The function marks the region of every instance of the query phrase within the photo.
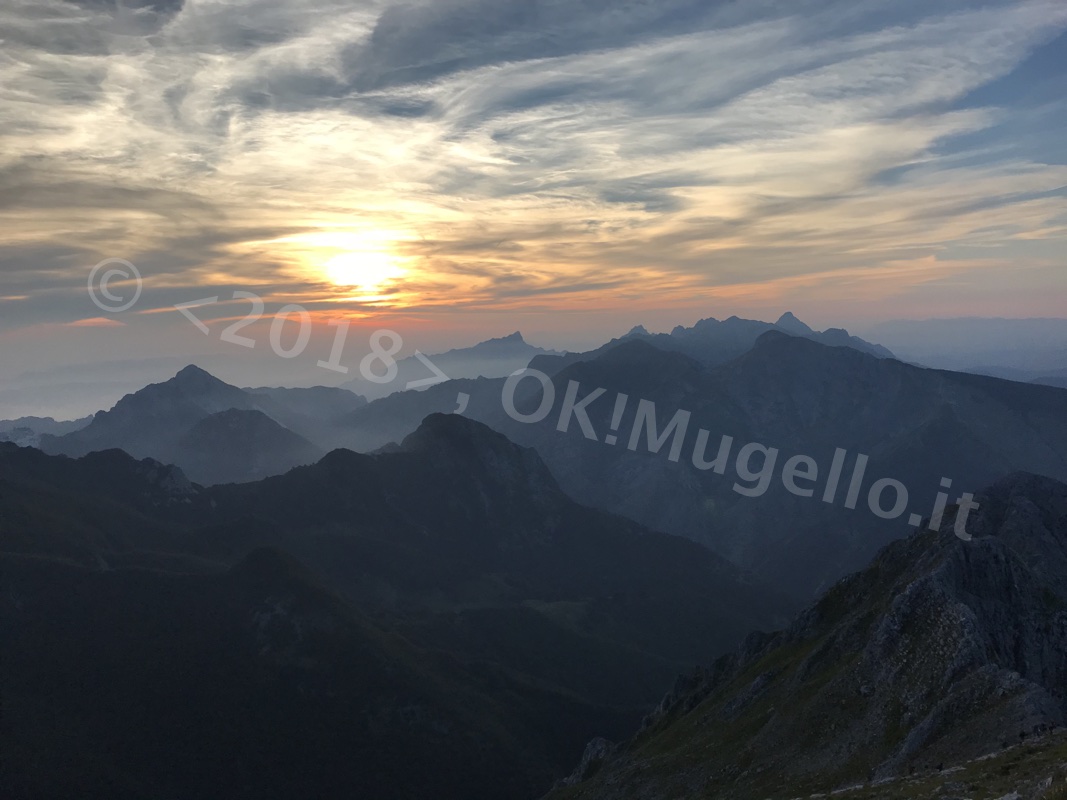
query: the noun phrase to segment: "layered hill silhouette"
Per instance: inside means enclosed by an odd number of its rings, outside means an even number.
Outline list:
[[[111,410],[98,412],[89,424],[65,435],[41,434],[38,445],[48,453],[76,456],[105,449],[120,449],[138,458],[150,458],[181,466],[192,480],[205,484],[252,481],[315,461],[328,450],[333,422],[365,405],[365,399],[343,389],[320,387],[308,389],[241,389],[221,381],[198,367],[188,366],[169,381],[148,386],[121,399]]]
[[[502,379],[515,370],[526,366],[551,376],[574,364],[596,361],[618,347],[642,341],[660,352],[685,354],[705,367],[722,365],[750,351],[764,333],[776,332],[813,340],[833,347],[849,347],[883,358],[892,357],[892,353],[884,348],[849,335],[840,328],[818,333],[787,311],[775,324],[735,317],[722,321],[711,318],[702,320],[691,328],[677,326],[671,334],[650,334],[642,325],[594,350],[585,353],[537,354],[497,377]],[[488,372],[469,376],[451,375],[456,380],[433,386],[419,394],[396,392],[349,416],[346,424],[337,431],[337,440],[353,450],[368,451],[401,439],[427,414],[437,412],[447,413],[455,410],[457,393],[469,395],[469,416],[495,424],[503,380],[494,380]]]
[[[540,453],[564,490],[583,503],[615,511],[652,527],[701,542],[763,579],[809,599],[844,574],[864,566],[885,543],[908,534],[910,514],[929,518],[943,478],[952,480],[952,499],[1020,469],[1067,480],[1067,396],[1062,389],[911,366],[898,361],[773,331],[762,335],[754,347],[727,364],[711,367],[680,353],[663,351],[642,337],[626,340],[585,360],[535,359],[530,366],[551,376],[555,403],[542,421],[525,425],[502,409],[503,380],[455,381],[418,393],[404,393],[369,404],[348,417],[350,445],[369,449],[403,437],[428,413],[454,409],[458,392],[470,395],[465,412]],[[860,507],[851,510],[819,498],[791,495],[779,477],[785,460],[798,455],[813,457],[824,480],[838,448],[846,451],[845,484],[860,453],[870,457]],[[680,409],[692,413],[677,463],[668,458],[670,444],[651,454],[643,434],[634,450],[628,450],[639,398],[653,402],[659,433]],[[747,442],[779,450],[777,470],[764,495],[754,499],[737,493],[736,456]],[[900,480],[910,492],[907,512],[895,520],[878,520],[865,505],[867,489],[881,478]],[[566,434],[558,430],[568,386],[578,383],[577,402],[601,387],[606,393],[586,407],[595,440],[587,439],[576,417],[569,420]],[[735,440],[725,474],[694,468],[692,458],[700,428],[708,431],[707,462],[715,458],[722,435]],[[540,382],[529,378],[516,390],[516,408],[531,414],[543,398]],[[630,398],[618,431],[610,429],[617,395]],[[603,441],[614,432],[616,444]]]
[[[527,365],[533,357],[559,355],[556,351],[541,348],[527,343],[519,331],[509,335],[484,341],[470,347],[454,349],[428,356],[434,366],[449,378],[458,379],[484,377],[503,377]],[[435,378],[434,372],[419,358],[412,356],[397,360],[397,376],[386,384],[372,382],[359,375],[344,385],[347,389],[373,400],[405,389],[408,384]]]
[[[866,570],[842,580],[781,633],[752,635],[738,651],[681,680],[639,732],[617,749],[598,741],[581,769],[552,797],[604,799],[710,796],[738,800],[823,795],[850,787],[849,797],[931,797],[953,792],[966,797],[1022,796],[1007,790],[1024,788],[1027,797],[1040,795],[1038,778],[1055,775],[1055,752],[1065,755],[1063,742],[1047,739],[1049,732],[1063,726],[1067,705],[1067,484],[1021,473],[1002,480],[979,496],[981,508],[970,526],[974,539],[964,542],[954,534],[952,514],[937,533],[926,531],[889,546]],[[1045,760],[1040,752],[1026,752],[1046,772],[1028,776],[1018,753],[1006,753],[1035,738],[1055,751]]]
[[[310,463],[338,444],[360,450],[370,450],[394,440],[380,431],[397,432],[390,419],[362,434],[341,423],[366,403],[364,397],[397,396],[405,385],[436,376],[421,360],[411,356],[398,362],[398,374],[387,386],[358,378],[346,386],[360,395],[342,388],[240,388],[227,384],[194,365],[184,368],[171,380],[148,386],[121,399],[111,410],[99,412],[89,421],[58,423],[46,420],[0,422],[0,438],[57,454],[78,455],[111,448],[123,449],[139,458],[149,457],[182,466],[191,478],[200,483],[243,482],[281,473],[296,465]],[[723,322],[707,318],[690,329],[679,327],[669,336],[636,331],[585,356],[557,353],[528,345],[519,332],[470,347],[433,356],[433,365],[448,377],[481,381],[488,377],[503,377],[533,361],[538,368],[553,372],[576,360],[594,358],[628,340],[643,339],[662,349],[694,354],[704,364],[718,364],[748,350],[762,332],[777,330],[831,344],[855,347],[887,357],[888,351],[836,330],[817,333],[788,313],[775,325],[733,317]],[[234,411],[258,411],[278,425],[274,427],[255,414],[230,414],[207,423],[208,416]],[[420,411],[415,423],[432,410],[448,411],[455,407],[426,409],[419,401],[398,401]],[[412,431],[411,420],[406,418],[400,434]],[[222,433],[218,439],[204,431]]]
[[[109,449],[76,459],[0,444],[0,650],[15,657],[0,659],[4,720],[3,796],[168,797],[224,794],[235,797],[337,796],[487,798],[540,796],[565,771],[590,737],[607,732],[620,738],[640,720],[676,674],[734,647],[752,627],[770,629],[790,611],[786,600],[695,544],[577,504],[561,491],[537,454],[461,416],[435,415],[391,451],[367,456],[338,449],[317,463],[259,482],[203,488],[174,467]]]
[[[881,345],[870,343],[839,328],[816,331],[800,320],[791,312],[786,312],[774,323],[740,318],[733,315],[725,320],[710,318],[700,320],[691,327],[677,326],[668,334],[651,334],[642,326],[637,326],[624,336],[614,339],[597,349],[586,353],[570,353],[559,356],[542,356],[529,365],[552,375],[566,366],[598,357],[623,343],[636,340],[645,342],[663,351],[681,353],[706,366],[718,366],[737,358],[749,351],[765,333],[774,332],[811,340],[828,346],[847,347],[881,358],[893,358],[893,353]]]
[[[893,353],[886,348],[851,335],[844,329],[838,328],[816,331],[800,320],[791,312],[786,312],[774,324],[731,317],[723,321],[710,318],[699,321],[691,329],[679,325],[668,335],[642,337],[661,349],[680,352],[708,365],[724,363],[748,351],[763,334],[770,332],[783,332],[789,335],[836,347],[847,347],[882,358],[893,358]]]
[[[91,422],[91,417],[68,421],[58,421],[50,417],[34,417],[30,416],[9,420],[0,420],[0,441],[12,442],[25,447],[40,447],[42,435],[58,436],[74,432],[83,428]]]
[[[554,400],[538,422],[522,422],[503,408],[505,377],[469,377],[367,402],[345,389],[239,389],[193,367],[121,400],[87,424],[24,421],[33,448],[0,443],[0,749],[0,795],[7,797],[350,797],[532,798],[540,796],[587,757],[557,791],[559,797],[797,797],[855,786],[850,797],[956,796],[928,786],[943,766],[998,788],[1028,764],[1031,795],[1060,745],[1047,726],[1064,724],[1067,665],[1067,486],[1067,396],[1062,389],[910,366],[841,331],[817,333],[787,314],[774,325],[731,319],[655,336],[639,329],[587,355],[534,354],[529,364],[550,382]],[[937,532],[909,526],[910,515],[928,517],[939,490],[953,497],[988,484],[961,540],[953,534],[954,504]],[[866,507],[867,489],[878,478],[896,478],[910,490],[907,508],[894,520],[880,520]],[[785,460],[802,454],[819,465],[811,498],[791,493],[781,477]],[[765,488],[741,474],[737,451],[750,442],[775,451]],[[541,382],[524,378],[510,399],[527,416],[541,404]],[[859,453],[869,457],[856,508],[844,508],[842,497]],[[826,474],[837,451],[846,452],[841,492],[823,502]],[[733,443],[721,470],[709,468],[723,436]],[[507,336],[498,347],[510,353],[522,340]],[[784,631],[791,613],[821,596]]]

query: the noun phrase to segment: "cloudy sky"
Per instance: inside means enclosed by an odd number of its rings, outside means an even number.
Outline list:
[[[522,329],[545,346],[589,344],[640,323],[659,330],[707,316],[774,317],[789,308],[819,327],[901,317],[1066,315],[1067,265],[1067,3],[918,0],[410,0],[1,0],[0,13],[0,370],[44,369],[101,358],[149,358],[226,350],[218,332],[250,308],[234,290],[263,296],[267,315],[289,302],[307,307],[320,339],[331,319],[397,329],[425,349]],[[143,292],[130,310],[105,314],[87,296],[88,273],[103,259],[128,260],[143,276]],[[214,295],[220,301],[198,310],[210,332],[205,335],[172,307]],[[112,275],[111,295],[132,295],[133,286]],[[243,332],[266,334],[266,317]]]

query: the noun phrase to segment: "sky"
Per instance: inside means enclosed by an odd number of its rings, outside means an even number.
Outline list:
[[[710,316],[772,319],[790,309],[815,327],[853,326],[904,317],[1067,317],[1067,4],[1060,0],[1021,2],[766,0],[373,0],[1,0],[0,5],[0,376],[122,362],[233,356],[282,370],[267,344],[277,309],[294,304],[306,310],[316,355],[285,360],[314,368],[346,321],[356,361],[376,328],[396,330],[410,349],[432,351],[521,330],[538,345],[575,349],[596,344],[637,324],[659,331]],[[133,264],[142,278],[135,302],[122,312],[96,306],[86,288],[93,266],[112,258],[95,276]],[[256,348],[224,341],[221,333],[256,308],[236,291],[263,298],[262,317],[240,330]],[[103,297],[132,299],[138,286],[115,272]],[[285,347],[298,338],[299,308],[277,335]],[[175,304],[218,299],[195,310],[202,328],[175,310]]]

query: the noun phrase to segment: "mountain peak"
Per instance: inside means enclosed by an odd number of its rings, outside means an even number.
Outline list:
[[[211,375],[207,371],[194,364],[190,364],[185,367],[176,374],[176,377],[199,375]]]
[[[797,335],[810,335],[815,331],[799,319],[791,312],[787,310],[778,320],[775,324],[778,328]]]
[[[147,395],[157,397],[170,397],[177,395],[189,398],[197,398],[197,403],[211,397],[215,399],[204,409],[211,413],[232,408],[247,408],[255,406],[251,397],[243,390],[229,384],[196,365],[189,365],[181,370],[171,379],[159,384],[152,384],[134,395]]]
[[[650,335],[648,331],[644,326],[639,324],[630,329],[630,331],[620,338],[624,339],[642,336],[648,336]]]
[[[209,373],[196,365],[190,364],[178,372],[172,380],[176,381],[182,384],[189,384],[222,383],[219,379]]]
[[[442,441],[452,442],[482,440],[501,444],[506,443],[514,447],[504,436],[482,423],[457,414],[431,413],[423,419],[416,431],[407,436],[401,444],[401,450],[415,452],[424,451],[429,447],[434,447]]]
[[[489,339],[482,342],[475,346],[476,348],[488,345],[498,345],[502,344],[513,345],[523,345],[527,344],[522,336],[521,332],[517,331],[505,336]]]
[[[750,352],[756,352],[762,349],[774,346],[784,346],[793,345],[799,347],[805,346],[805,344],[797,344],[795,341],[798,337],[787,334],[780,330],[771,329],[764,332],[758,336]]]
[[[395,452],[412,453],[450,465],[456,470],[465,474],[483,473],[494,481],[506,483],[513,487],[525,486],[536,494],[559,488],[547,468],[533,449],[522,447],[482,423],[457,414],[433,413],[424,418],[418,429],[406,437]]]
[[[516,331],[508,335],[489,339],[478,343],[469,348],[449,351],[443,355],[483,354],[487,351],[494,353],[514,350],[523,352],[535,349],[525,341],[521,332]]]

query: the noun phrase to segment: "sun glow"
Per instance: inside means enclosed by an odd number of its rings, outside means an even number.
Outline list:
[[[380,294],[394,281],[404,275],[404,271],[390,254],[382,251],[366,250],[357,252],[342,252],[328,259],[322,266],[325,278],[335,285],[341,287],[351,287],[365,294],[375,295]]]
[[[283,248],[296,266],[297,274],[304,279],[333,285],[337,290],[331,293],[336,301],[353,300],[375,304],[386,302],[390,304],[401,301],[400,282],[409,275],[408,264],[412,259],[397,253],[398,244],[412,238],[402,231],[379,229],[364,230],[325,230],[269,240],[270,249]]]

